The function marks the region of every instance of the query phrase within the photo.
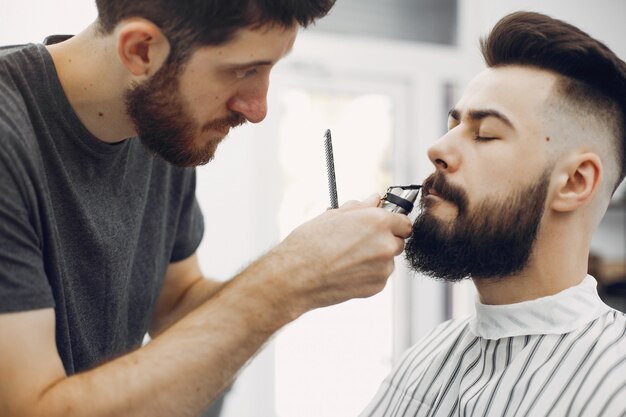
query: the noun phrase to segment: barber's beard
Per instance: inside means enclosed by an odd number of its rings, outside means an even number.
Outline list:
[[[465,191],[446,182],[445,177],[438,173],[431,176],[424,183],[426,187],[431,186],[449,203],[455,204],[459,212],[454,220],[443,220],[436,217],[429,209],[422,198],[421,203],[422,211],[414,223],[412,235],[406,245],[405,254],[411,268],[428,276],[448,281],[457,281],[467,278],[479,278],[496,279],[514,275],[522,271],[529,261],[543,214],[549,182],[549,172],[545,171],[535,183],[513,192],[509,196],[483,202],[470,211],[468,207],[468,199]]]
[[[166,65],[150,79],[143,83],[136,85],[125,93],[126,109],[134,124],[137,133],[143,144],[150,152],[159,156],[174,165],[182,167],[189,167],[206,164],[212,160],[218,145],[224,137],[218,136],[202,139],[203,145],[197,145],[201,132],[206,136],[210,130],[228,127],[236,127],[247,121],[240,113],[231,113],[228,117],[212,120],[202,126],[193,116],[180,91],[177,67]]]

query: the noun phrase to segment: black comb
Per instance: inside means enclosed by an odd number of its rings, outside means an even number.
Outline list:
[[[325,142],[324,140],[325,148],[326,160],[328,181],[330,197],[331,208],[335,209],[338,208],[338,200],[336,182],[334,163],[332,145],[331,132],[328,128],[325,133]]]

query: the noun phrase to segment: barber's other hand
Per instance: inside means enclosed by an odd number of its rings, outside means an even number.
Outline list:
[[[337,209],[329,210],[319,216],[295,229],[289,236],[268,255],[274,261],[289,265],[292,273],[281,277],[281,293],[285,296],[284,301],[290,303],[300,314],[312,309],[339,303],[354,298],[360,298],[372,296],[382,290],[394,268],[394,257],[403,251],[406,238],[411,235],[412,223],[406,215],[389,212],[378,207],[380,198],[377,194],[363,201],[353,201],[347,202]]]

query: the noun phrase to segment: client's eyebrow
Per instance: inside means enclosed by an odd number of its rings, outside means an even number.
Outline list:
[[[493,109],[485,109],[483,110],[471,110],[467,111],[467,117],[474,121],[480,121],[486,118],[491,117],[496,118],[501,121],[509,127],[514,130],[516,129],[513,124],[505,115],[498,111]],[[461,116],[460,112],[456,109],[451,109],[447,115],[456,121],[461,121]]]

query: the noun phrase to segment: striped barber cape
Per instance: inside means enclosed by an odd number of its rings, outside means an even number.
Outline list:
[[[626,315],[604,304],[597,293],[597,281],[588,275],[582,282],[555,295],[510,305],[484,305],[477,301],[475,315],[467,319],[449,321],[440,325],[420,342],[407,351],[383,383],[378,392],[361,416],[366,417],[433,416],[456,417],[512,417],[547,416],[598,417],[626,417]]]

